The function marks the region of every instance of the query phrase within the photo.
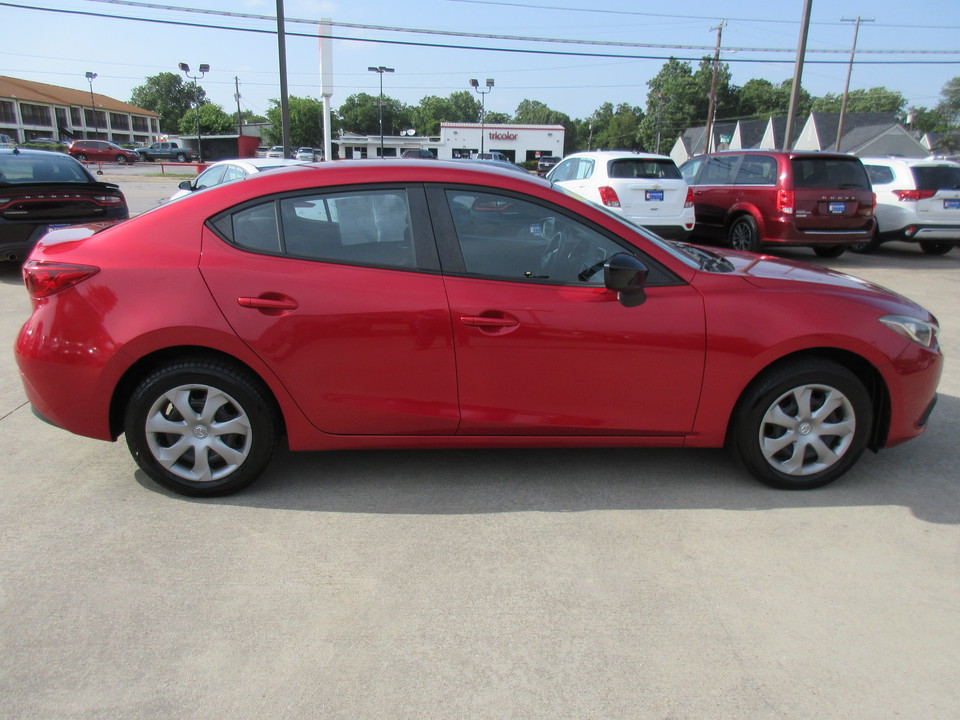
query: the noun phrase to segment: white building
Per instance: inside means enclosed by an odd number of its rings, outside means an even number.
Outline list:
[[[428,137],[406,135],[382,137],[378,135],[365,136],[344,132],[337,141],[339,158],[375,158],[380,156],[381,142],[384,157],[398,157],[406,150],[428,149],[440,159],[451,159],[467,157],[480,152],[500,152],[514,162],[536,161],[541,156],[563,156],[565,128],[561,125],[530,125],[459,123],[441,123],[440,135]]]

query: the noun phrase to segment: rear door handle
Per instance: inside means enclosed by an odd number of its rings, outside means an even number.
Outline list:
[[[237,300],[238,304],[242,307],[264,310],[294,310],[298,308],[298,303],[291,298],[263,297],[239,297]]]
[[[520,324],[516,318],[502,317],[470,316],[462,316],[460,319],[462,324],[469,327],[490,328],[501,328],[514,327]]]

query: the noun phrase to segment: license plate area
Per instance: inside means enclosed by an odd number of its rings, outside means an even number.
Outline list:
[[[846,203],[842,202],[830,202],[828,205],[828,212],[831,214],[844,214],[846,211]]]
[[[960,198],[955,199],[943,199],[943,205],[944,209],[951,210],[960,210]]]
[[[653,201],[662,202],[664,199],[664,192],[661,188],[661,190],[645,190],[645,201]]]

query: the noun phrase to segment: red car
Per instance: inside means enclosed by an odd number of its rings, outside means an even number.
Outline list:
[[[762,245],[809,246],[821,257],[839,257],[847,247],[871,240],[875,229],[874,210],[876,203],[869,178],[860,158],[839,153],[746,150],[718,152],[693,158],[679,168],[682,176],[692,188],[696,220],[694,234],[728,244],[732,249],[759,252]]]
[[[121,147],[111,142],[100,140],[76,140],[70,143],[67,152],[81,162],[89,161],[106,162],[121,164],[133,163],[140,160],[140,155],[135,152]]]
[[[23,269],[34,310],[15,342],[17,359],[28,398],[39,415],[70,432],[110,441],[125,436],[136,462],[156,481],[184,495],[232,493],[258,477],[281,442],[293,450],[384,448],[652,446],[730,447],[759,480],[783,488],[813,488],[834,480],[854,464],[864,449],[894,446],[922,433],[935,400],[942,364],[936,318],[915,303],[869,283],[797,262],[671,243],[529,175],[460,163],[393,160],[345,162],[286,168],[206,190],[102,231],[61,230],[46,236]]]

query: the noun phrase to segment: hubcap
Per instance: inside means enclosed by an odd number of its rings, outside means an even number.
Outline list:
[[[214,387],[205,385],[183,385],[164,392],[152,405],[145,421],[147,443],[155,459],[170,472],[185,480],[195,482],[207,482],[220,479],[236,471],[244,462],[251,450],[252,431],[249,419],[241,406],[233,397]]]
[[[759,440],[761,451],[769,464],[782,473],[795,476],[807,476],[826,470],[838,462],[848,450],[854,438],[856,427],[855,412],[849,399],[837,389],[822,385],[804,385],[786,392],[771,405],[765,414],[760,425]]]

